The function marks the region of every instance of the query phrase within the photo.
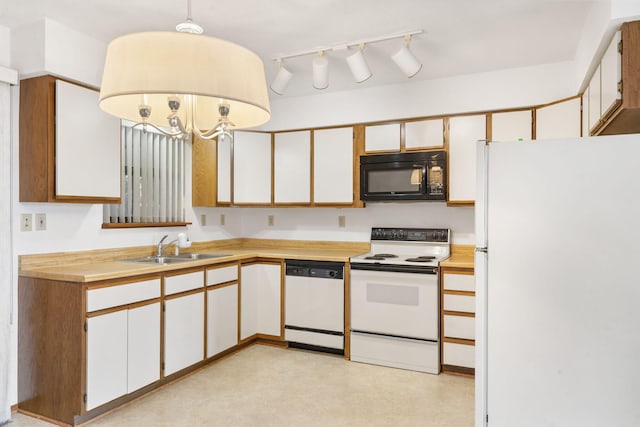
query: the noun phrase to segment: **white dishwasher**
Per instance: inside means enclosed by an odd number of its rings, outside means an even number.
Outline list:
[[[344,263],[300,260],[286,260],[285,287],[285,340],[289,341],[289,346],[340,354],[344,354]]]

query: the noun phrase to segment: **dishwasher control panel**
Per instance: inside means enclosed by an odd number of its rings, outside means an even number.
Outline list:
[[[315,261],[286,260],[286,276],[294,276],[316,278],[343,279],[344,275],[344,264],[342,263]]]

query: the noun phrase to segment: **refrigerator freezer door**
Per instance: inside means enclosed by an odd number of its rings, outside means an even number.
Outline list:
[[[475,346],[475,394],[476,398],[475,407],[475,427],[481,427],[486,425],[487,403],[487,354],[486,350],[487,336],[487,259],[488,255],[486,251],[480,249],[475,252],[474,272],[475,278],[475,299],[476,303],[475,318],[476,337]]]
[[[488,314],[487,363],[487,411],[492,427],[521,426],[640,426],[640,372],[637,368],[640,351],[640,291],[637,262],[640,252],[640,181],[639,177],[640,135],[621,135],[583,139],[491,144],[490,150],[488,208],[489,240],[487,304],[483,312]]]

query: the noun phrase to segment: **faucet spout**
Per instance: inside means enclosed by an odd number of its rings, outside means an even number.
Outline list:
[[[156,255],[157,257],[161,257],[163,254],[163,244],[164,240],[168,237],[168,233],[166,236],[165,234],[159,242],[158,241]]]

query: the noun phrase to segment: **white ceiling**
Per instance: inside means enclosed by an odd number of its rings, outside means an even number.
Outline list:
[[[268,82],[275,76],[276,66],[273,58],[281,55],[417,29],[423,29],[424,33],[413,38],[410,48],[425,65],[413,80],[430,79],[509,68],[573,60],[587,15],[594,4],[600,0],[290,0],[192,0],[192,19],[203,26],[207,35],[225,39],[246,46],[263,58]],[[46,17],[78,31],[107,42],[117,36],[133,32],[154,30],[172,31],[178,22],[184,21],[187,11],[187,0],[0,0],[0,25],[11,28]],[[343,58],[346,51],[332,51],[327,54],[330,61],[329,88],[322,91],[313,89],[311,81],[311,55],[285,61],[286,65],[295,75],[284,96],[296,96],[405,82],[409,81],[387,57],[401,47],[402,39],[368,45],[365,52],[373,77],[360,84],[354,83]]]

